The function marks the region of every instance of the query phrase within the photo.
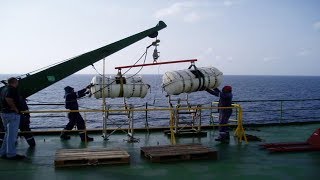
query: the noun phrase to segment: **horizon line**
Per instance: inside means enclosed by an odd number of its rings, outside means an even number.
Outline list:
[[[320,76],[320,75],[302,75],[286,74],[282,75],[278,74],[266,74],[268,75],[262,74],[224,74],[224,76]],[[69,76],[76,75],[99,75],[99,74],[83,73],[75,73]],[[4,74],[0,73],[0,75],[6,75],[23,76],[27,74],[20,74],[16,73],[10,74]],[[162,75],[165,73],[161,74],[152,74],[146,73],[144,74],[139,74],[142,75]],[[114,75],[112,74],[105,74],[108,75]],[[131,75],[133,74],[129,74],[127,75]]]

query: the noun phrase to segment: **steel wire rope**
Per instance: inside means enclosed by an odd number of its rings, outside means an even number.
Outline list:
[[[156,80],[156,84],[159,84],[159,79],[158,78],[160,74],[160,66],[162,65],[158,65],[158,72]],[[153,101],[153,105],[155,105],[156,97],[156,95],[158,94],[154,93]],[[161,88],[161,87],[160,86],[160,88]]]

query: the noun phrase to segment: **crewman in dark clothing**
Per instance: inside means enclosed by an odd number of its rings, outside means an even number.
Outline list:
[[[1,116],[2,104],[0,101],[0,146],[1,148],[4,139],[5,133],[5,132],[2,121]],[[2,90],[5,86],[1,87],[0,88],[0,92],[1,94]]]
[[[218,97],[220,97],[218,107],[231,107],[233,95],[232,94],[232,87],[230,86],[224,86],[222,90],[222,93],[218,88],[212,89],[214,90],[207,89],[205,90],[209,93]],[[219,113],[219,125],[224,125],[228,124],[229,119],[232,113],[232,108],[224,108],[222,109],[218,109]],[[229,135],[229,131],[227,126],[220,126],[219,129],[219,137],[216,139],[214,140],[224,142],[222,141],[227,141],[230,139]]]
[[[34,147],[36,144],[32,132],[31,134],[30,123],[30,114],[28,113],[22,113],[20,119],[20,123],[19,127],[20,131],[24,132],[24,134],[23,135],[30,147]],[[26,102],[26,99],[21,97],[20,101],[21,105],[21,111],[27,111],[29,110],[28,106]]]
[[[0,146],[1,148],[4,138],[5,132],[2,121],[1,116],[0,114]]]
[[[64,88],[65,92],[65,97],[64,95],[65,101],[65,108],[71,110],[79,110],[77,99],[82,97],[85,96],[86,92],[89,92],[87,91],[90,87],[89,86],[79,91],[75,92],[73,87],[68,86]],[[76,124],[78,130],[82,130],[86,129],[84,120],[79,112],[69,112],[68,114],[69,122],[66,126],[64,130],[72,130]],[[84,132],[80,132],[79,135],[80,135],[81,141],[85,141],[86,137],[87,138],[87,141],[93,141],[94,139],[90,137],[86,136]],[[60,139],[66,140],[70,139],[70,135],[69,137],[65,132],[62,132],[60,137],[62,138]]]

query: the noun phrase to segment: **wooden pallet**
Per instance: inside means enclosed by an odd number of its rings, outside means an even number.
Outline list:
[[[129,164],[130,162],[130,156],[126,151],[119,149],[114,150],[106,149],[61,149],[56,152],[55,161],[54,160],[55,167],[63,167],[84,166],[100,165],[113,164]]]
[[[141,155],[145,157],[151,161],[152,162],[160,162],[177,161],[185,160],[206,159],[212,159],[216,160],[218,159],[218,155],[217,151],[204,146],[200,144],[181,144],[179,145],[173,145],[157,146],[141,147]]]

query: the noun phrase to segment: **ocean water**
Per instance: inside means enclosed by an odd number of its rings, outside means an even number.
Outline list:
[[[223,84],[220,86],[231,85],[233,88],[234,101],[242,106],[244,110],[244,122],[248,124],[253,123],[268,123],[281,122],[304,121],[312,121],[320,119],[320,77],[298,76],[247,76],[225,75]],[[94,75],[73,75],[29,97],[28,102],[30,110],[64,110],[64,105],[37,105],[45,103],[64,103],[64,92],[63,88],[66,86],[71,86],[78,90],[87,86]],[[168,99],[165,92],[161,89],[162,75],[142,75],[145,83],[150,84],[151,88],[148,94],[145,98],[131,98],[127,99],[127,104],[132,104],[135,108],[156,107],[168,107]],[[32,114],[31,127],[35,129],[40,129],[63,128],[68,121],[64,113],[46,113],[42,114]],[[135,127],[144,127],[146,122],[146,115],[148,118],[149,127],[168,126],[170,117],[169,112],[148,112],[148,115],[144,112],[134,112],[133,117]],[[204,91],[191,93],[188,95],[190,104],[195,105],[210,106],[211,102],[218,101],[217,97],[211,95]],[[102,99],[96,99],[92,97],[85,97],[78,100],[80,109],[102,109]],[[102,128],[102,113],[86,113],[87,127],[92,128]],[[115,109],[118,105],[123,105],[123,98],[116,98],[112,99],[108,98],[106,103]],[[210,124],[210,111],[203,111],[202,116],[203,124]],[[113,116],[109,118],[114,121],[126,119],[126,116]],[[276,100],[299,100],[301,99],[316,99],[305,101],[273,101]],[[10,75],[0,75],[0,79],[6,79]],[[184,99],[186,94],[174,97]],[[180,117],[186,120],[191,118],[187,116]],[[235,110],[232,119],[236,115]]]

